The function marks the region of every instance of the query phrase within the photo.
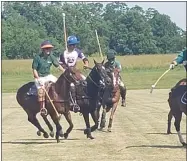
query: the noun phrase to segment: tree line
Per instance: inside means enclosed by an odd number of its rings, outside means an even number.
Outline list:
[[[93,3],[83,2],[72,3],[64,2],[51,2],[47,3],[37,2],[3,2],[1,11],[2,25],[2,59],[23,59],[32,58],[34,53],[35,54],[40,51],[39,46],[43,40],[49,40],[55,45],[54,52],[57,55],[64,50],[65,46],[63,28],[63,12],[66,16],[66,29],[67,35],[76,35],[80,40],[79,46],[86,55],[91,55],[99,51],[95,33],[95,29],[97,30],[102,50],[104,54],[109,48],[116,50],[117,53],[121,55],[134,54],[134,55],[141,54],[175,53],[183,49],[186,45],[186,31],[184,31],[171,21],[170,17],[167,15],[159,13],[156,9],[152,8],[145,10],[143,10],[140,6],[130,7],[123,2],[111,2],[106,4],[97,2]]]

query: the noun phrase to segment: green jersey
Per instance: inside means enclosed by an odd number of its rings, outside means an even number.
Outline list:
[[[104,66],[105,66],[105,68],[115,69],[116,68],[120,70],[120,72],[122,68],[120,63],[119,62],[115,60],[113,64],[112,65],[109,61],[107,62],[106,62]]]
[[[40,54],[35,56],[33,60],[32,67],[32,69],[35,69],[38,73],[39,77],[43,77],[49,75],[50,73],[50,68],[52,64],[56,67],[60,66],[59,65],[59,62],[58,62],[56,57],[52,54],[48,55],[46,55],[43,53]]]
[[[177,64],[181,64],[184,63],[182,64],[187,65],[187,55],[186,51],[187,49],[184,50],[180,53],[178,55],[175,60],[177,63]]]

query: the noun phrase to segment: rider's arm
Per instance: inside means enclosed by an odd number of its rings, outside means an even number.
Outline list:
[[[39,76],[37,71],[38,65],[38,58],[39,57],[35,56],[32,63],[32,71],[35,79],[36,77],[38,80]]]
[[[82,52],[81,50],[77,49],[76,50],[78,54],[78,56],[81,60],[82,58],[82,60],[84,64],[84,65],[88,67],[89,65],[89,61],[88,60]]]
[[[178,55],[172,63],[176,65],[181,64],[183,63],[184,59],[184,52],[186,51],[182,51],[182,52],[178,54]]]
[[[64,72],[64,68],[60,65],[57,59],[54,55],[51,55],[53,65],[57,68],[61,70],[63,72]]]
[[[38,73],[36,69],[33,69],[33,72],[34,78],[38,79],[39,77]]]
[[[116,67],[118,70],[118,72],[121,72],[122,68],[120,63],[117,61],[116,62]]]

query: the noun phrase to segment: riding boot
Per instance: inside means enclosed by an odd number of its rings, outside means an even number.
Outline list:
[[[45,94],[43,89],[41,88],[39,89],[38,90],[38,100],[40,108],[40,112],[41,116],[46,116],[47,114],[47,109],[45,107]]]
[[[120,86],[120,92],[122,100],[122,102],[121,106],[125,107],[126,105],[125,98],[126,100],[126,88],[124,86]]]
[[[73,111],[76,113],[80,111],[80,108],[76,101],[76,90],[75,86],[71,86],[71,99],[70,106],[71,106]]]

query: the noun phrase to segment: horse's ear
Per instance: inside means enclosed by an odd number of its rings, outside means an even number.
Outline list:
[[[104,58],[103,61],[100,63],[104,64],[105,60]]]
[[[95,66],[97,63],[95,60],[96,59],[93,59],[94,61]]]

